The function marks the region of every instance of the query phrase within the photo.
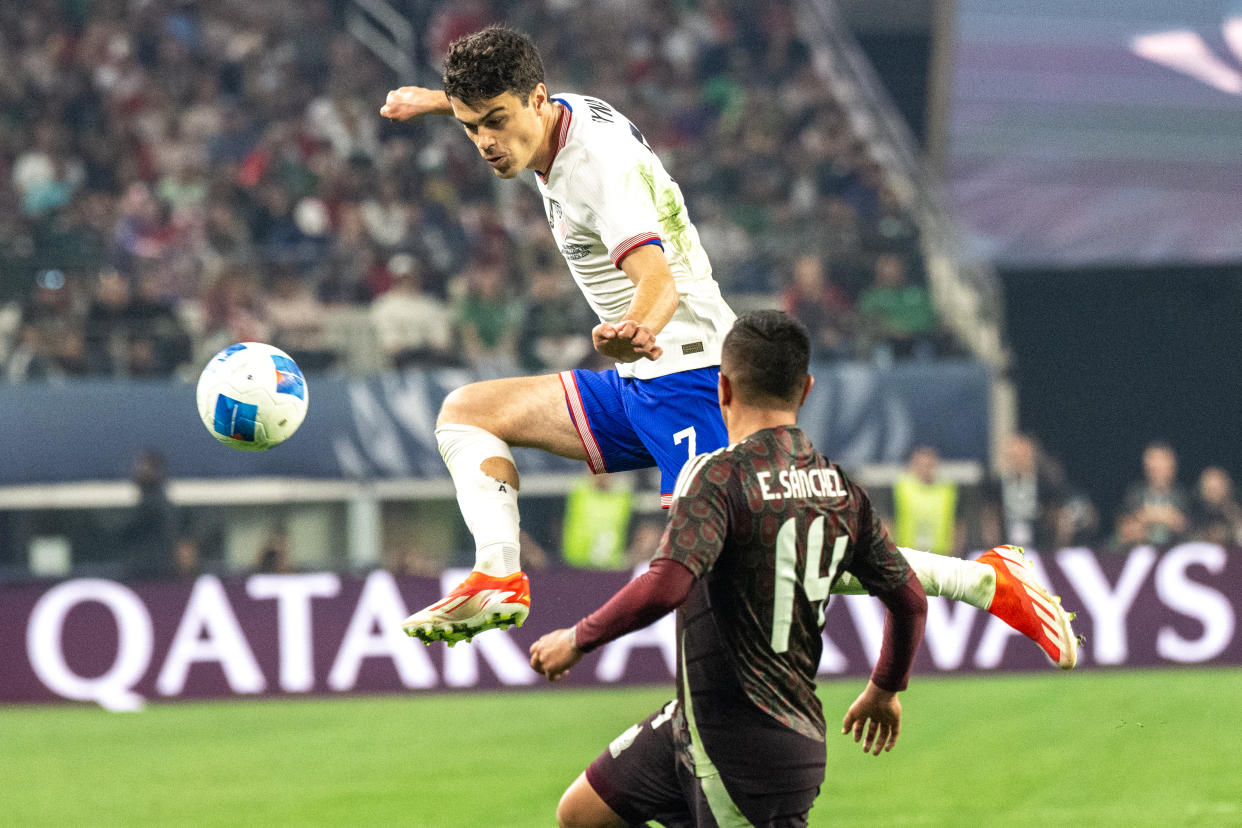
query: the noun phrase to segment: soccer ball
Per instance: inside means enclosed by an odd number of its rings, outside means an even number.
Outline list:
[[[298,429],[307,414],[308,400],[305,380],[297,364],[282,350],[264,343],[246,342],[232,345],[216,354],[203,370],[197,385],[197,407],[204,425],[217,440],[233,448],[248,451],[263,451],[282,443]]]

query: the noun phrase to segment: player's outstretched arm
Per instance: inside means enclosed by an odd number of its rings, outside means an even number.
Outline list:
[[[667,558],[655,558],[647,571],[627,584],[601,607],[573,627],[554,631],[541,637],[530,648],[531,668],[553,681],[563,677],[586,653],[625,634],[646,626],[682,604],[690,592],[695,576],[684,564]]]
[[[414,86],[405,86],[388,92],[384,106],[380,110],[381,116],[398,121],[406,121],[430,114],[452,115],[452,110],[447,97],[443,91]]]
[[[884,690],[870,680],[865,689],[849,708],[843,720],[842,734],[852,733],[856,743],[865,738],[863,743],[864,751],[878,756],[881,752],[889,751],[895,746],[900,730],[902,708],[896,692]]]

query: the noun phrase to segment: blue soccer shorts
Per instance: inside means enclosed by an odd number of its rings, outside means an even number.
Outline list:
[[[693,456],[727,446],[727,433],[720,413],[717,394],[718,367],[694,369],[645,380],[622,377],[615,369],[602,371],[574,370],[559,373],[571,419],[587,454],[589,465],[594,474],[657,467],[661,470],[661,504],[667,508],[671,504],[673,488],[682,466]]]

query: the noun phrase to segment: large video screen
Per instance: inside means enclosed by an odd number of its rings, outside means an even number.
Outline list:
[[[982,253],[1002,265],[1054,267],[1112,263],[1214,263],[1242,261],[1242,3],[1216,0],[957,0],[956,43],[949,113],[949,187],[959,216]]]

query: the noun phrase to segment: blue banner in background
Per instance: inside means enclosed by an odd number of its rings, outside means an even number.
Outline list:
[[[165,453],[170,478],[279,476],[339,479],[423,478],[448,476],[436,448],[433,431],[440,402],[454,388],[485,377],[459,369],[394,373],[360,379],[308,377],[309,416],[290,441],[268,452],[246,453],[223,447],[207,432],[196,411],[194,385],[177,381],[82,381],[0,386],[0,431],[5,437],[0,472],[0,485],[128,479],[136,453],[149,446]],[[856,362],[813,367],[817,382],[802,414],[802,424],[817,446],[848,469],[870,463],[902,463],[914,445],[935,445],[945,459],[986,461],[988,449],[989,370],[976,362],[899,364],[886,369]],[[517,450],[517,463],[525,474],[581,470],[584,465],[533,450]]]

